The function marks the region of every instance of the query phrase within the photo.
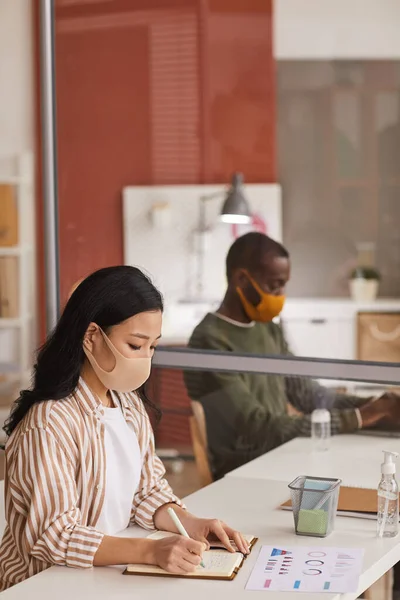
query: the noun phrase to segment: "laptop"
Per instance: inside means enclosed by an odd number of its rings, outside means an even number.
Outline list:
[[[357,435],[377,437],[390,438],[400,438],[400,427],[393,425],[384,423],[386,424],[384,425],[381,424],[371,428],[365,429],[361,429],[356,432]]]
[[[375,437],[390,438],[400,439],[400,431],[375,430],[367,429],[363,429],[356,432],[356,435],[367,436]]]

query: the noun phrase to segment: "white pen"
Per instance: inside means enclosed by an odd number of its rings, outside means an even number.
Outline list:
[[[179,533],[183,536],[189,539],[190,539],[190,537],[173,509],[174,508],[168,507],[167,512],[171,518],[173,522],[177,528]],[[203,561],[201,561],[200,566],[204,568],[205,568]]]

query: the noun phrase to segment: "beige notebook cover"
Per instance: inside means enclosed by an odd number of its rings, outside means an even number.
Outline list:
[[[362,518],[373,519],[377,519],[377,490],[362,488],[354,488],[344,486],[340,488],[338,504],[338,514],[344,516],[350,516]],[[288,500],[279,507],[285,510],[292,510],[291,500]]]
[[[135,565],[128,565],[124,573],[126,575],[141,575],[154,576],[173,577],[194,579],[233,580],[244,562],[245,557],[239,552],[231,553],[225,550],[219,542],[212,542],[210,550],[203,552],[203,561],[205,568],[198,566],[194,572],[186,575],[176,575],[168,572],[156,566],[139,564]],[[173,534],[166,532],[157,532],[148,537],[151,539],[159,539]],[[253,536],[244,536],[251,550],[258,539]]]

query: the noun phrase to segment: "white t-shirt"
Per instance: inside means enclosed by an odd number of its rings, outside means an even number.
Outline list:
[[[102,418],[105,429],[104,435],[106,462],[105,497],[101,513],[96,526],[97,530],[108,535],[113,535],[126,529],[129,523],[133,499],[139,484],[142,467],[142,460],[137,437],[132,427],[126,422],[121,409],[114,395],[113,397],[116,407],[110,408],[102,407],[104,411]]]

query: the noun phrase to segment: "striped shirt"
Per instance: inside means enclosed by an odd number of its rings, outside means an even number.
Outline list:
[[[104,534],[95,529],[104,502],[106,473],[103,414],[102,405],[81,378],[75,391],[64,400],[43,402],[34,405],[9,438],[6,448],[5,504],[6,526],[0,549],[0,592],[54,565],[84,568],[91,567]],[[153,431],[143,403],[134,393],[117,394],[126,420],[134,429],[138,439],[143,464],[139,485],[132,502],[131,521],[147,529],[154,529],[153,515],[159,507],[171,501],[182,506],[164,478],[165,471],[160,460],[155,454]]]

